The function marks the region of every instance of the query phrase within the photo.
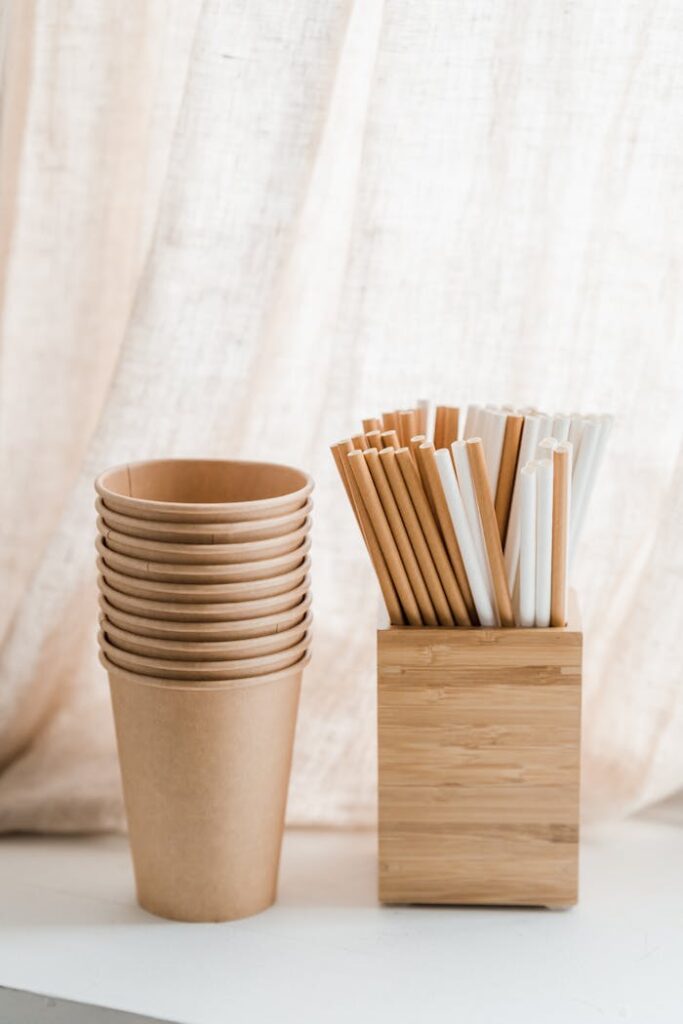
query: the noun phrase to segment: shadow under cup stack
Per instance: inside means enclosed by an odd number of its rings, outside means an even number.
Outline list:
[[[130,464],[107,471],[96,480],[101,659],[108,672],[138,898],[142,907],[160,916],[187,921],[228,921],[262,911],[274,903],[302,671],[309,659],[311,613],[309,592],[311,479],[300,470],[273,464],[211,460],[162,460]]]

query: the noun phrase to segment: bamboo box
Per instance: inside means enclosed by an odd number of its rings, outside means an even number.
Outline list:
[[[382,903],[525,905],[567,907],[578,901],[578,876],[582,635],[575,610],[567,627],[543,629],[462,629],[389,627],[378,630],[379,898]]]

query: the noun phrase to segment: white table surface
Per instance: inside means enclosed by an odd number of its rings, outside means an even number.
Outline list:
[[[375,835],[367,832],[289,831],[284,842],[279,903],[261,916],[221,925],[185,925],[157,920],[135,906],[126,840],[121,837],[51,839],[19,837],[0,840],[0,985],[57,998],[23,1006],[21,993],[0,991],[0,1020],[76,1020],[75,1014],[58,1015],[63,998],[181,1022],[261,1022],[330,1024],[439,1021],[574,1024],[585,1022],[651,1024],[683,1022],[683,827],[651,816],[583,832],[580,906],[568,911],[443,908],[382,908],[375,899]],[[94,1015],[78,1020],[113,1019]]]

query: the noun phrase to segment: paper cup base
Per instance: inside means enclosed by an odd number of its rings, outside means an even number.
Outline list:
[[[253,915],[269,907],[275,899],[289,776],[303,664],[262,679],[204,687],[159,684],[107,665],[109,677],[138,900],[141,906],[155,915],[180,921],[209,922],[226,921]]]

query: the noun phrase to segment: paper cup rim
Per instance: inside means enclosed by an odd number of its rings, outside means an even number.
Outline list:
[[[250,601],[185,603],[176,601],[162,601],[127,594],[110,585],[102,574],[98,574],[97,583],[99,592],[106,597],[108,592],[124,600],[164,606],[163,610],[185,608],[193,611],[197,618],[188,619],[160,619],[155,621],[166,622],[198,623],[202,621],[201,617],[202,613],[209,615],[220,614],[221,608],[234,614],[236,608],[252,605],[251,609],[247,607],[246,619],[235,618],[221,619],[210,619],[204,620],[211,623],[247,621],[257,621],[259,617],[249,613],[254,611],[253,605],[276,601],[300,590],[302,598],[311,592],[311,584],[310,573],[307,572],[300,584],[288,591],[284,591],[278,594],[257,598]],[[154,615],[146,616],[141,615],[140,618],[150,618],[154,621]],[[286,612],[294,608],[296,604],[282,611]],[[161,610],[148,608],[147,611],[152,612]],[[134,612],[122,610],[127,614],[138,614]],[[271,614],[281,614],[280,613],[266,613],[266,617]]]
[[[109,642],[101,628],[98,633],[98,642],[100,649],[106,652],[112,650],[124,660],[128,658],[143,663],[142,668],[145,662],[156,662],[156,665],[150,664],[148,669],[153,676],[154,670],[181,673],[185,675],[171,675],[167,678],[178,681],[186,681],[193,678],[190,674],[193,670],[197,672],[197,679],[230,679],[232,670],[247,669],[250,665],[257,668],[262,665],[266,673],[271,670],[276,671],[278,659],[286,658],[290,654],[301,651],[302,653],[310,648],[312,637],[310,625],[305,634],[298,642],[283,650],[264,655],[230,660],[197,662],[148,657],[124,651]],[[115,664],[115,660],[108,655],[108,660]],[[226,676],[219,675],[220,671],[226,671]],[[168,665],[159,665],[159,662],[168,662]],[[262,674],[257,671],[254,676]],[[159,678],[166,678],[162,674]]]
[[[312,524],[311,516],[307,516],[302,526],[280,535],[255,541],[237,542],[222,544],[186,544],[182,542],[156,540],[134,537],[108,527],[102,517],[98,515],[96,523],[98,535],[105,543],[112,539],[118,544],[130,542],[130,546],[149,550],[155,557],[145,558],[108,549],[120,557],[136,558],[141,561],[164,564],[163,555],[182,554],[187,560],[169,563],[175,565],[239,565],[260,564],[273,558],[284,557],[299,549],[309,537]],[[297,537],[301,540],[299,546],[281,554],[263,558],[253,558],[253,554],[275,548]],[[209,553],[217,557],[215,563],[211,561],[197,561],[198,556],[204,557]],[[227,561],[220,557],[228,554],[237,556]]]
[[[126,533],[127,529],[149,532],[159,532],[163,535],[178,534],[202,538],[218,535],[248,533],[257,530],[266,531],[303,520],[311,519],[314,506],[313,500],[310,494],[299,508],[263,519],[252,519],[217,522],[170,521],[166,519],[143,518],[109,508],[98,493],[95,502],[95,509],[99,518],[106,523],[109,516],[116,523],[112,528],[117,531],[117,520],[124,520],[118,528],[118,532],[140,539],[155,540],[160,543],[190,543],[196,546],[211,546],[219,544],[239,544],[256,542],[243,540],[227,541],[202,540],[190,541],[166,541],[155,538],[140,537],[135,533]],[[288,534],[284,533],[276,533],[271,539]]]
[[[212,514],[228,513],[232,516],[242,511],[248,512],[260,508],[276,508],[280,505],[286,505],[298,496],[308,497],[314,486],[313,478],[304,471],[292,465],[254,460],[240,460],[209,458],[188,458],[178,457],[130,461],[108,468],[98,475],[95,481],[95,490],[106,503],[107,498],[131,508],[149,512],[172,513],[188,516],[196,515],[202,518],[210,518]],[[256,499],[228,502],[179,502],[133,497],[108,488],[106,481],[112,474],[163,464],[196,464],[201,463],[220,466],[242,467],[255,466],[263,469],[284,470],[299,475],[302,481],[301,486],[283,494]]]
[[[98,653],[99,660],[107,672],[123,677],[126,682],[137,685],[141,685],[159,689],[185,690],[191,692],[200,692],[204,690],[236,690],[273,683],[295,674],[301,674],[310,661],[312,656],[309,646],[298,661],[289,666],[263,675],[219,680],[193,680],[165,679],[161,677],[145,676],[120,667],[109,661],[104,651],[100,649]]]
[[[309,554],[312,543],[310,533],[305,533],[299,545],[294,550],[269,558],[254,561],[221,563],[168,563],[121,554],[107,547],[105,538],[98,534],[95,543],[96,552],[109,569],[130,578],[183,585],[195,584],[199,586],[254,582],[259,580],[275,578],[290,571],[295,571]],[[257,574],[252,581],[239,578],[244,572]],[[154,573],[180,578],[155,580]],[[211,577],[215,575],[233,576],[238,578],[217,580]],[[113,564],[118,560],[121,568]],[[203,578],[191,580],[191,576]]]
[[[171,632],[197,632],[206,634],[206,642],[218,642],[211,639],[212,633],[221,631],[230,632],[233,627],[236,634],[245,629],[275,626],[281,621],[300,615],[302,620],[312,606],[312,595],[309,589],[302,592],[299,602],[288,608],[281,611],[258,617],[220,621],[182,621],[159,619],[141,615],[121,609],[112,603],[101,589],[98,598],[98,605],[103,615],[117,628],[125,629],[134,636],[148,639],[156,639],[144,633],[136,633],[134,627],[141,629],[152,629]],[[134,620],[130,627],[120,626],[112,619],[112,614]],[[278,634],[276,632],[259,634],[262,638]],[[156,637],[160,640],[169,639],[181,639],[181,637]],[[238,636],[234,639],[251,639]],[[188,640],[193,643],[199,641]],[[225,642],[232,638],[227,637]]]
[[[153,638],[138,635],[132,631],[119,626],[107,619],[106,613],[99,615],[99,629],[108,638],[111,631],[114,631],[113,640],[109,640],[110,646],[117,647],[115,633],[126,634],[131,638],[131,642],[140,642],[140,647],[171,644],[166,656],[163,654],[130,652],[125,648],[117,648],[126,653],[155,660],[166,660],[173,662],[177,660],[182,668],[182,659],[176,659],[174,652],[179,651],[182,645],[187,645],[191,648],[211,647],[214,654],[221,655],[222,651],[233,649],[238,645],[251,645],[256,649],[259,644],[266,645],[276,638],[285,641],[298,632],[302,639],[310,632],[313,621],[313,613],[310,605],[304,612],[300,621],[279,632],[263,636],[217,640],[192,640]],[[263,656],[258,653],[250,655],[248,647],[246,652],[237,659],[214,657],[206,660],[205,664],[210,665],[217,661],[243,660]],[[283,653],[288,649],[287,645],[272,654]],[[294,647],[295,643],[290,643],[288,647]],[[128,642],[125,636],[122,641]]]
[[[235,593],[237,589],[260,588],[266,589],[268,585],[277,582],[281,584],[300,576],[302,580],[309,572],[311,563],[310,555],[306,554],[300,565],[287,572],[257,580],[249,581],[217,583],[197,583],[148,580],[129,576],[107,566],[102,558],[97,559],[98,572],[105,578],[115,576],[136,586],[150,594],[158,594],[165,589],[171,588],[171,593],[179,594],[183,591],[192,590],[209,591],[209,595],[197,603],[205,604],[218,603],[230,603],[222,599],[228,594]],[[188,601],[180,600],[176,603],[195,603],[192,600]],[[211,597],[217,597],[217,601],[211,601]],[[257,597],[246,600],[258,600]]]

